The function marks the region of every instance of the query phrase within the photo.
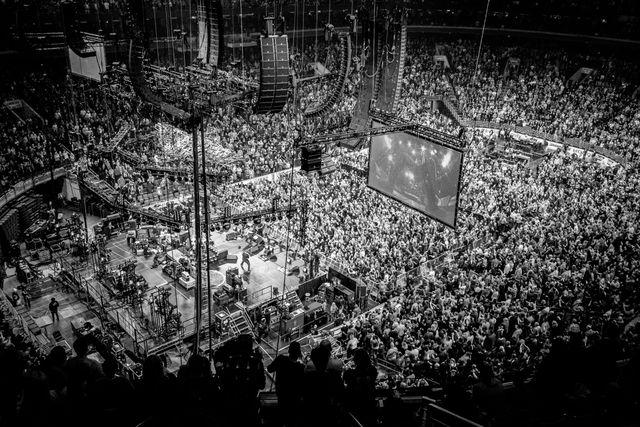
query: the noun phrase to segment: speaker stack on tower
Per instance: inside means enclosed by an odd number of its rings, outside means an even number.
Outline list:
[[[286,35],[271,35],[260,37],[261,57],[261,63],[260,86],[257,103],[255,109],[255,114],[277,113],[282,111],[288,100],[290,71],[289,60],[288,39]]]

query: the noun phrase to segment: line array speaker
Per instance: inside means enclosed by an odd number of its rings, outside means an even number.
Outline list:
[[[304,112],[305,117],[314,117],[322,115],[338,102],[343,93],[346,86],[347,79],[351,69],[352,55],[351,37],[349,33],[344,33],[339,35],[340,47],[338,76],[334,80],[334,81],[331,93],[327,98],[326,102],[310,110]]]
[[[301,170],[308,172],[317,171],[321,169],[322,153],[322,146],[317,146],[313,147],[301,147]]]
[[[389,25],[389,29],[385,39],[392,40],[392,45],[386,47],[395,51],[391,61],[384,61],[384,64],[378,75],[379,79],[379,86],[376,95],[376,107],[384,111],[390,112],[394,112],[397,105],[398,99],[401,93],[402,81],[406,56],[407,32],[407,20],[406,11],[402,10]]]
[[[222,7],[219,0],[206,0],[203,2],[198,2],[198,32],[199,30],[198,44],[199,58],[211,65],[218,67],[222,61],[223,57],[224,45],[223,24]]]
[[[64,35],[68,45],[76,55],[84,57],[88,55],[87,50],[87,45],[84,40],[80,31],[79,23],[77,17],[77,11],[75,2],[70,2],[66,3],[62,3],[61,7],[62,11],[64,28]]]
[[[128,37],[130,38],[130,46],[128,56],[126,63],[130,79],[135,92],[142,100],[158,107],[163,111],[172,116],[180,120],[188,120],[192,115],[179,108],[164,101],[162,97],[154,93],[148,85],[146,79],[144,72],[144,62],[147,50],[145,44],[147,41],[142,30],[139,23],[143,21],[143,12],[141,4],[136,0],[129,0],[126,4],[128,7],[123,10],[123,16],[125,23]]]
[[[257,103],[255,109],[255,114],[276,113],[281,112],[286,104],[288,99],[290,83],[289,79],[290,73],[288,43],[288,37],[285,35],[277,36],[262,36],[260,39],[261,55],[261,65],[260,86]]]
[[[301,170],[307,172],[317,172],[321,175],[326,175],[336,171],[337,167],[333,159],[329,153],[325,153],[322,146],[316,146],[314,147],[301,147]]]

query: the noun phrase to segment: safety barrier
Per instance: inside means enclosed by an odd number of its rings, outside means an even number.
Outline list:
[[[518,126],[510,124],[499,123],[484,121],[464,120],[460,123],[463,127],[479,129],[485,129],[504,130],[545,141],[568,146],[580,151],[585,155],[589,152],[591,152],[600,157],[624,166],[628,165],[626,159],[610,150],[596,145],[584,142],[578,138],[561,137],[536,130],[526,126]]]

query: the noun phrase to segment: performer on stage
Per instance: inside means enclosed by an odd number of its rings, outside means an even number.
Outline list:
[[[241,267],[243,270],[250,271],[251,269],[250,262],[249,258],[250,258],[249,254],[247,252],[243,252],[242,256],[242,260]],[[245,270],[244,266],[246,262],[247,267]]]

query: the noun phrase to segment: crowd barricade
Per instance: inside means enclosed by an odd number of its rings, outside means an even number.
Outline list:
[[[566,146],[575,153],[587,156],[590,151],[598,156],[607,164],[617,163],[623,166],[627,165],[626,159],[610,150],[583,141],[578,138],[562,137],[535,130],[527,126],[522,126],[484,121],[468,120],[464,120],[460,122],[461,126],[469,128],[486,129],[505,130],[549,142]]]
[[[499,123],[480,120],[462,119],[454,104],[442,95],[426,97],[427,99],[442,102],[445,106],[455,118],[459,125],[466,128],[505,130],[546,141],[564,145],[579,150],[583,156],[588,156],[589,152],[595,153],[607,164],[617,163],[623,166],[627,165],[626,159],[609,149],[585,142],[579,138],[571,137],[563,137],[535,130],[528,126],[519,126],[511,124]]]

